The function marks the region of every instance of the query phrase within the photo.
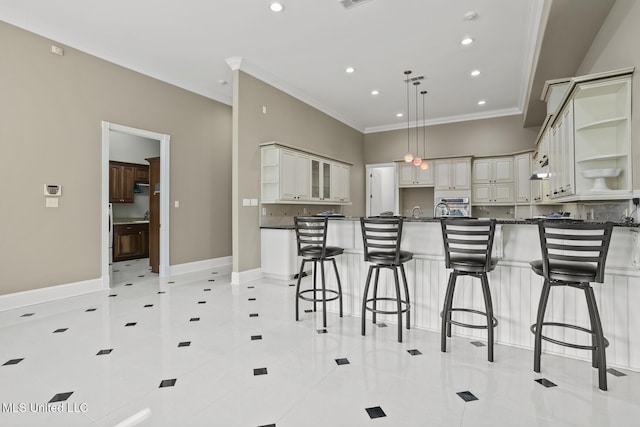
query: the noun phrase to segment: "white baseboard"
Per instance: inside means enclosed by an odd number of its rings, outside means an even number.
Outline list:
[[[236,285],[256,280],[263,278],[263,274],[261,268],[256,269],[243,271],[241,272],[231,272],[231,284]]]
[[[221,275],[225,275],[231,273],[232,267],[232,259],[231,255],[226,257],[222,257],[187,263],[170,266],[170,276],[195,272],[198,271],[210,269],[216,269]]]
[[[280,281],[290,281],[296,279],[295,275],[285,275],[268,273],[264,273],[263,276],[264,278],[277,280]]]
[[[104,290],[102,277],[89,280],[47,287],[43,288],[19,292],[0,296],[0,311],[14,309],[31,305],[48,302],[54,300],[72,297],[98,291]]]

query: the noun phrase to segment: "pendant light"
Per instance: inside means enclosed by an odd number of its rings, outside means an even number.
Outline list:
[[[411,151],[409,146],[410,142],[410,135],[409,112],[409,75],[413,72],[409,70],[404,71],[407,91],[407,108],[406,112],[407,116],[407,148],[408,148],[407,152],[404,156],[404,161],[408,163],[412,162],[414,157]]]
[[[416,125],[415,130],[416,128],[416,155],[412,161],[415,166],[420,166],[423,160],[419,156],[419,133],[417,125],[418,119],[418,87],[420,84],[419,80],[412,83],[415,87],[415,103],[416,107],[415,109]]]
[[[425,96],[427,93],[427,91],[421,91],[422,98],[423,104],[422,113],[423,141],[423,157],[426,157],[426,136],[425,113]],[[424,170],[428,169],[429,165],[427,161],[424,158],[421,164],[420,163],[420,168]]]

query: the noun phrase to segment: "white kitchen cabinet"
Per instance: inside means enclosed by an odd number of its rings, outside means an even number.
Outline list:
[[[525,153],[514,156],[515,174],[515,188],[516,192],[515,199],[516,203],[522,203],[526,204],[531,202],[532,198],[531,191],[531,153]]]
[[[410,163],[403,162],[398,164],[399,187],[429,187],[434,186],[435,182],[433,162],[431,161],[427,161],[429,165],[428,169],[423,169]]]
[[[502,182],[514,182],[514,158],[511,156],[502,156],[504,157],[490,158],[485,158],[475,159],[473,163],[473,184],[486,184]]]
[[[261,193],[262,203],[296,203],[329,204],[350,204],[350,165],[336,160],[325,158],[286,146],[275,143],[264,143],[261,148]]]
[[[477,205],[496,204],[513,204],[514,200],[514,183],[500,183],[498,184],[476,184],[472,186],[472,203]]]
[[[471,188],[471,158],[457,158],[453,159],[439,159],[435,161],[435,190],[463,190]]]

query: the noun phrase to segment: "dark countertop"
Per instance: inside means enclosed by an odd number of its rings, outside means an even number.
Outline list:
[[[126,225],[135,224],[147,224],[150,222],[147,220],[142,219],[144,218],[114,218],[113,223],[115,225],[123,225],[128,224]]]
[[[497,224],[506,225],[533,225],[543,218],[533,218],[529,219],[497,219]],[[409,218],[407,217],[403,219],[407,222],[440,222],[440,218],[424,217],[426,218]],[[292,225],[264,226],[260,226],[261,229],[272,229],[293,230],[295,225],[291,224]],[[640,223],[636,223],[614,222],[614,226],[619,227],[636,228],[640,227]],[[359,217],[342,217],[338,218],[328,218],[332,220],[338,220],[359,221]],[[556,219],[559,221],[568,221],[573,222],[571,219]],[[552,220],[555,218],[548,218]]]

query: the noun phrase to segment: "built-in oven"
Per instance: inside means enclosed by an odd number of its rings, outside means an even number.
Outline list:
[[[471,216],[470,198],[466,197],[441,197],[436,200],[436,211],[434,216],[440,217],[441,216],[468,217]]]

